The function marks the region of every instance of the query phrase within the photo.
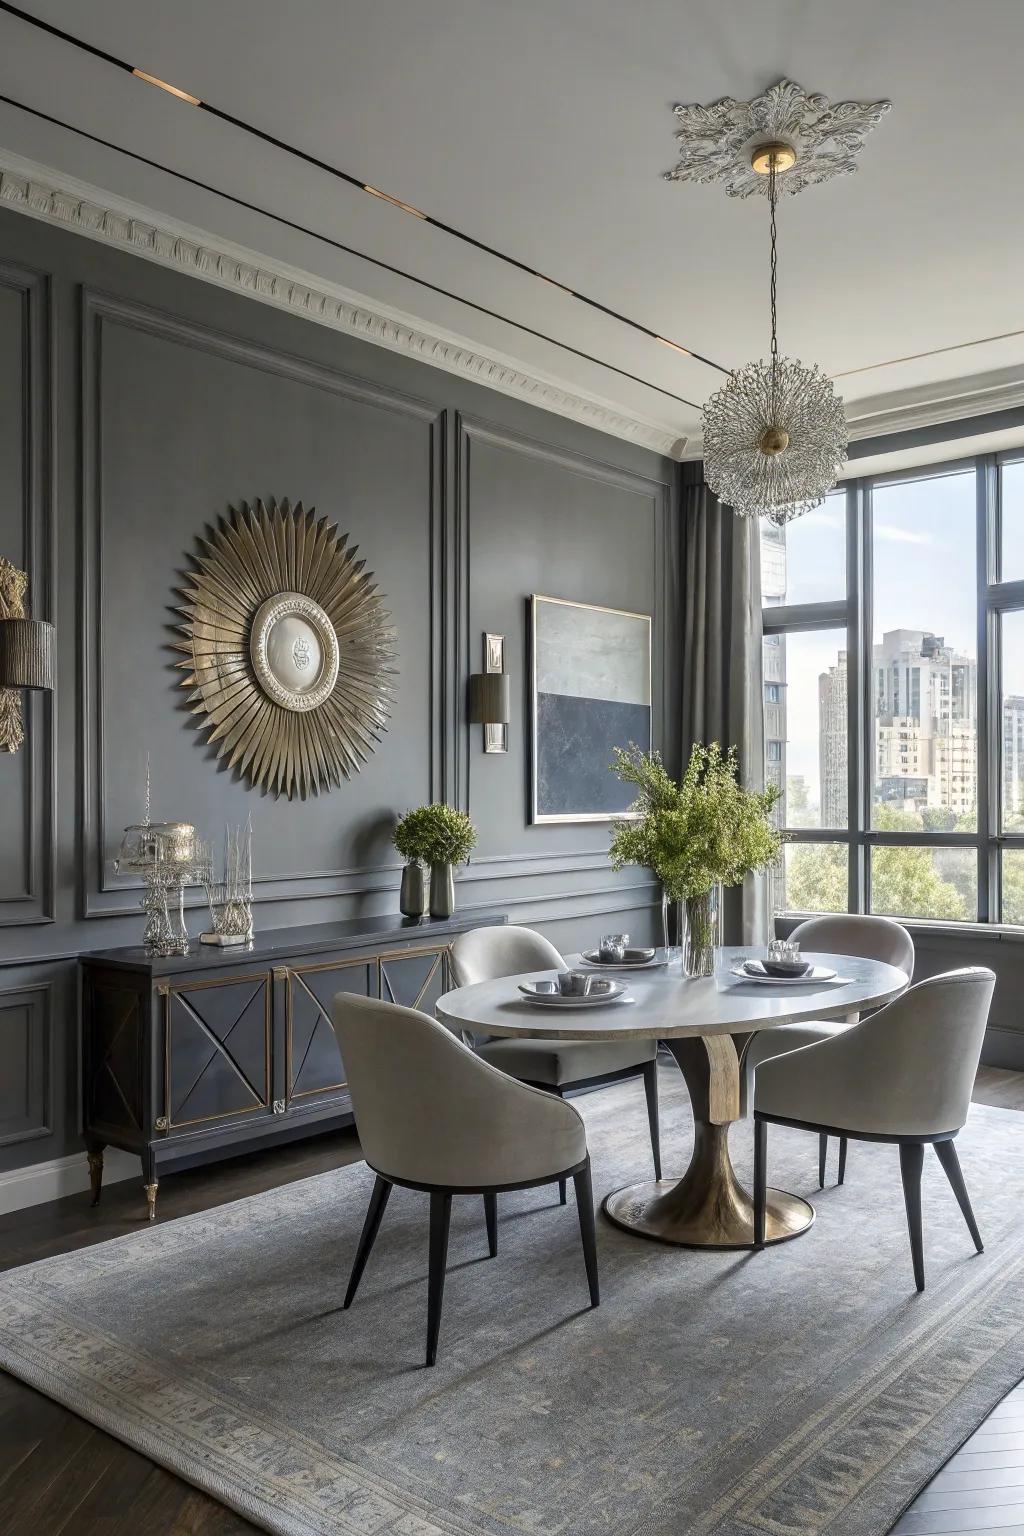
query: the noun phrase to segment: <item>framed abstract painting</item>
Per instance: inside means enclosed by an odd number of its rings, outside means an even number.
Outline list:
[[[651,748],[651,618],[647,615],[536,595],[530,597],[531,675],[531,823],[603,821],[626,813],[634,795],[610,770],[614,749],[634,742],[648,752]]]

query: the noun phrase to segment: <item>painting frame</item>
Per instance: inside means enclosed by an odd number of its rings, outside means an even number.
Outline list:
[[[578,613],[600,615],[609,620],[627,621],[621,628],[630,634],[631,658],[635,668],[638,664],[643,683],[642,697],[633,708],[646,713],[645,729],[635,731],[629,739],[640,736],[638,743],[646,752],[653,748],[653,619],[651,615],[610,606],[532,593],[528,599],[530,706],[529,783],[528,808],[530,825],[605,823],[621,819],[633,819],[636,814],[623,807],[551,809],[551,797],[545,795],[541,759],[544,753],[542,738],[546,723],[542,720],[540,677],[546,666],[542,619],[545,605]],[[607,750],[607,762],[611,761],[611,746]],[[602,701],[594,697],[595,706]]]

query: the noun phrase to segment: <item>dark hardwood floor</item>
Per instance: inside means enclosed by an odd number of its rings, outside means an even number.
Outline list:
[[[254,1526],[116,1440],[9,1376],[0,1372],[0,1531],[5,1536],[210,1536],[252,1536]],[[1009,1395],[925,1489],[893,1531],[900,1536],[962,1536],[983,1531],[995,1536],[1024,1532],[1024,1384]],[[168,1221],[355,1161],[360,1154],[354,1133],[346,1132],[163,1179],[159,1190],[158,1221]],[[0,1268],[10,1268],[56,1253],[71,1251],[140,1229],[145,1223],[144,1201],[134,1180],[107,1186],[100,1208],[94,1212],[83,1194],[0,1217]],[[981,1068],[974,1095],[977,1102],[1024,1111],[1024,1074]]]

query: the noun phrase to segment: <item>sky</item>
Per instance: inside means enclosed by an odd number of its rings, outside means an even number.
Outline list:
[[[944,637],[946,643],[972,658],[976,656],[976,539],[975,474],[970,470],[875,489],[873,496],[874,550],[874,641],[896,628],[918,629]],[[846,644],[845,630],[787,636],[788,717],[787,774],[806,777],[812,803],[819,803],[818,726],[818,675],[828,670]],[[787,525],[787,603],[831,601],[845,597],[845,497],[838,493],[820,507]],[[1024,464],[1006,466],[1003,484],[1003,579],[1024,579]],[[1004,693],[1024,693],[1024,612],[1004,618],[1003,665]]]

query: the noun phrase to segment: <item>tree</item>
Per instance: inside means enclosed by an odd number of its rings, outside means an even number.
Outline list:
[[[966,893],[943,874],[936,861],[939,852],[922,846],[875,847],[871,856],[871,905],[874,912],[906,917],[927,917],[949,920],[965,920],[974,916],[972,893]],[[845,844],[791,844],[786,867],[786,905],[799,911],[845,911],[847,907],[847,850]],[[875,830],[920,832],[924,829],[920,814],[884,804],[873,809]],[[1020,909],[1024,912],[1024,868],[1020,872]]]

